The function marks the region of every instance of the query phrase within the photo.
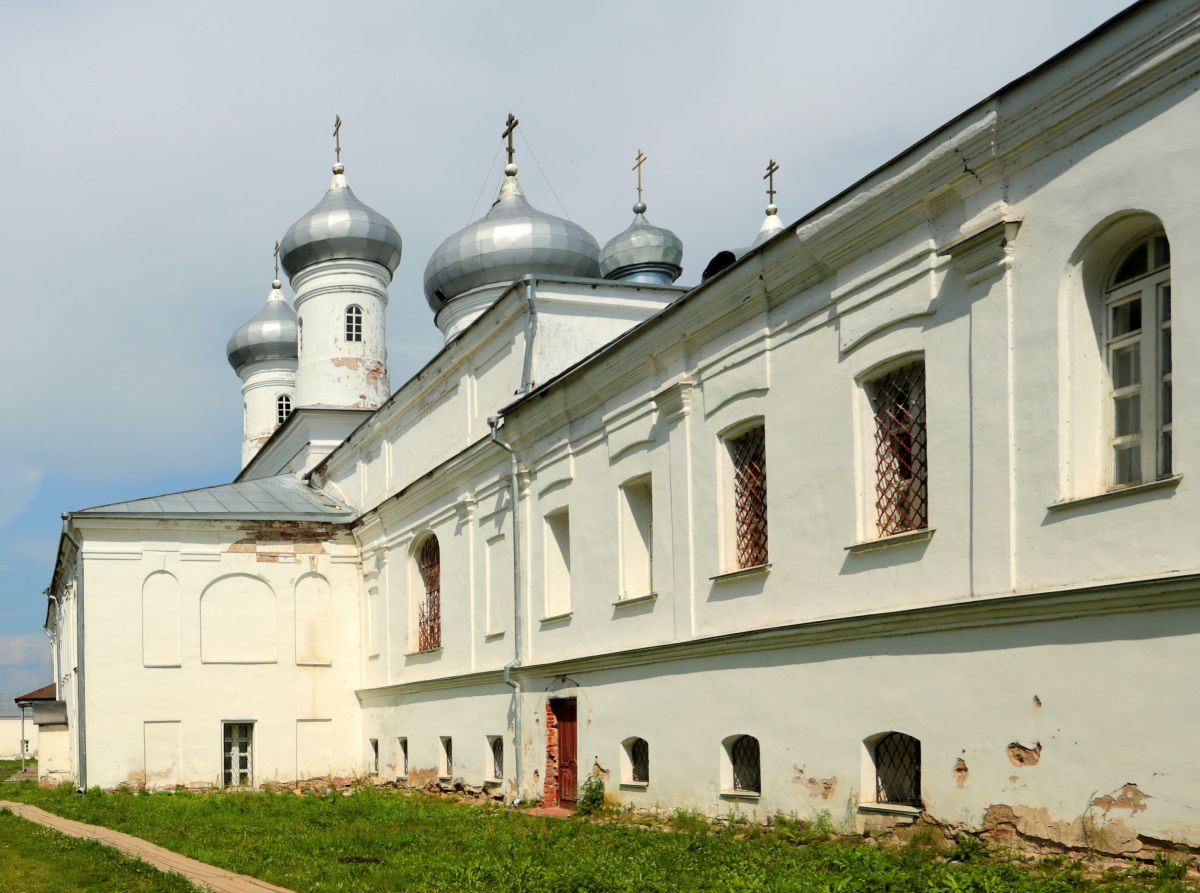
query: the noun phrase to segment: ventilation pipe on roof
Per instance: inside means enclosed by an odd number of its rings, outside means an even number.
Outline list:
[[[521,799],[523,775],[522,742],[522,693],[520,681],[513,677],[512,671],[522,665],[523,620],[521,528],[519,506],[519,462],[514,447],[499,438],[499,430],[504,424],[503,416],[491,416],[487,420],[491,430],[491,441],[507,451],[510,457],[510,507],[512,516],[513,572],[513,590],[514,656],[504,667],[504,682],[513,689],[514,770],[516,781],[516,796],[518,803]]]

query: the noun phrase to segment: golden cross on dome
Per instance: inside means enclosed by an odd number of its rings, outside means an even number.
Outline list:
[[[276,241],[274,245],[274,278],[278,281],[279,265],[280,242]]]
[[[776,193],[774,186],[774,174],[780,169],[777,163],[774,159],[770,159],[766,173],[762,178],[768,180],[769,184],[767,192],[771,204],[774,204],[774,197]]]
[[[515,151],[513,139],[513,134],[520,121],[510,112],[507,117],[505,130],[502,133],[502,138],[507,138],[507,150],[508,164],[514,164]]]
[[[340,139],[340,131],[342,124],[342,120],[339,115],[335,115],[335,122],[333,131],[333,135],[335,139],[335,160],[340,164],[340,154],[341,150]]]
[[[637,198],[638,204],[642,202],[643,189],[642,176],[642,166],[648,158],[639,147],[635,160],[635,164],[631,170],[635,171],[637,175]]]

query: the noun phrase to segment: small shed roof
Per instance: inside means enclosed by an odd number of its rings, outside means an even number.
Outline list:
[[[47,685],[13,699],[18,705],[24,705],[36,701],[52,701],[56,699],[56,687],[53,682]]]

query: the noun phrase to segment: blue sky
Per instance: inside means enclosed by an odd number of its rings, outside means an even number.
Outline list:
[[[7,336],[0,354],[0,462],[9,483],[0,511],[0,692],[19,693],[50,681],[48,649],[40,630],[62,511],[230,480],[237,473],[241,434],[239,383],[223,358],[226,339],[265,300],[271,276],[271,246],[290,223],[319,200],[328,182],[333,114],[342,115],[346,173],[358,196],[392,219],[405,239],[404,259],[390,291],[389,354],[393,386],[403,383],[442,343],[420,289],[425,261],[440,241],[484,210],[498,184],[500,131],[510,109],[522,120],[517,157],[525,190],[536,207],[573,217],[603,242],[627,225],[634,196],[630,167],[637,148],[645,149],[648,217],[677,231],[685,243],[685,283],[694,282],[713,253],[751,241],[766,201],[760,176],[769,157],[777,158],[780,216],[793,220],[923,135],[1089,31],[1125,5],[1115,0],[1011,0],[1004,8],[959,2],[671,3],[433,3],[6,4],[0,11],[0,165],[7,179],[0,225],[0,292]]]

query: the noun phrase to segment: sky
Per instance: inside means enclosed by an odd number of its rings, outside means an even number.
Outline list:
[[[342,116],[343,163],[355,194],[397,224],[405,253],[390,290],[387,351],[393,388],[417,371],[443,343],[422,294],[424,263],[442,240],[488,209],[502,176],[501,131],[510,110],[520,118],[517,162],[523,187],[534,206],[583,224],[602,244],[629,224],[634,196],[633,157],[642,148],[649,219],[678,233],[685,245],[683,284],[695,283],[713,253],[752,241],[766,206],[762,171],[775,158],[780,217],[793,222],[929,132],[1090,31],[1124,6],[1123,0],[1010,0],[1004,7],[953,0],[695,2],[337,3],[208,1],[194,4],[68,2],[0,5],[0,167],[8,176],[0,213],[0,293],[5,331],[0,356],[0,461],[9,489],[0,503],[0,693],[18,694],[51,682],[48,645],[41,628],[63,511],[229,481],[239,471],[241,396],[223,349],[232,331],[260,308],[270,288],[273,242],[323,195],[331,173],[333,116]]]

